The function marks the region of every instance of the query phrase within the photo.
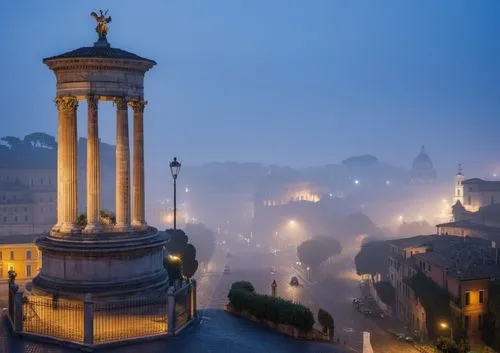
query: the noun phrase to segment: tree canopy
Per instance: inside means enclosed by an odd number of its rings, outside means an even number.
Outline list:
[[[106,210],[101,210],[100,213],[100,219],[102,224],[107,225],[112,225],[116,223],[116,218],[114,213],[110,211]],[[77,222],[79,226],[79,227],[83,229],[87,224],[87,218],[86,213],[83,213],[78,216],[78,220]]]
[[[297,249],[297,254],[300,261],[305,264],[312,267],[316,267],[320,265],[323,261],[327,260],[329,257],[337,255],[341,253],[342,247],[339,241],[333,238],[328,237],[324,236],[317,236],[300,244]]]
[[[356,268],[358,275],[367,274],[375,275],[379,273],[384,275],[387,271],[387,260],[389,253],[389,248],[388,244],[384,241],[373,241],[367,243],[362,246],[359,253],[355,257],[355,262]]]
[[[187,278],[191,278],[195,273],[198,268],[198,262],[196,259],[196,249],[194,245],[188,243],[188,237],[184,231],[179,229],[175,230],[171,229],[166,231],[170,234],[170,239],[166,247],[168,252],[175,258],[180,258],[182,275]],[[163,264],[167,266],[171,266],[172,261],[168,261],[168,258]],[[167,271],[173,270],[167,267]]]
[[[196,256],[199,262],[205,263],[209,262],[212,257],[215,250],[215,233],[204,225],[200,223],[196,224],[192,223],[188,223],[185,227],[185,231],[189,236],[189,241],[195,246],[196,250]]]
[[[362,234],[366,234],[370,236],[374,236],[378,237],[382,236],[382,232],[372,220],[368,216],[360,212],[350,214],[346,217],[340,222],[338,232],[344,237],[350,238]]]

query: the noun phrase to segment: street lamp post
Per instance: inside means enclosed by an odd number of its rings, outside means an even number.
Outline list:
[[[453,336],[453,330],[451,326],[444,322],[441,322],[440,325],[441,328],[445,329],[449,329],[450,333],[450,338],[452,342],[454,341]]]
[[[179,172],[180,172],[181,164],[182,163],[178,162],[177,157],[174,157],[172,163],[171,161],[169,165],[171,172],[172,176],[174,185],[174,196],[173,201],[174,205],[173,220],[173,229],[176,230],[176,214],[177,210],[176,203],[176,182]]]

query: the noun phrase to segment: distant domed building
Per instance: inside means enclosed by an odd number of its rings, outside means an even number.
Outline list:
[[[433,183],[436,181],[437,175],[436,171],[433,166],[432,160],[425,151],[425,147],[422,145],[420,153],[416,157],[413,162],[411,171],[410,175],[412,183]]]

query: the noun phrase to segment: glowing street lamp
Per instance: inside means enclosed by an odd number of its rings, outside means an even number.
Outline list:
[[[359,185],[360,181],[357,179],[355,179],[354,182],[355,185]]]
[[[179,172],[180,172],[181,164],[182,163],[178,162],[177,157],[174,157],[172,163],[171,161],[169,165],[171,172],[174,184],[174,206],[173,227],[174,231],[176,228],[176,214],[177,210],[176,203],[176,183]]]
[[[181,260],[181,258],[179,256],[175,255],[168,255],[169,260],[173,262],[177,262]]]
[[[452,327],[445,322],[440,322],[439,325],[441,328],[445,330],[448,329],[450,330],[450,338],[453,343],[453,332]]]

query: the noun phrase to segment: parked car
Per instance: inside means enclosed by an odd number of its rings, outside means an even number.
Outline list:
[[[374,315],[373,314],[373,313],[370,309],[366,308],[361,308],[360,311],[363,315],[368,316]]]
[[[299,282],[297,277],[293,276],[292,278],[291,276],[290,285],[293,286],[299,286]]]
[[[231,270],[229,266],[227,265],[225,265],[223,270],[223,274],[230,274],[231,272]]]

